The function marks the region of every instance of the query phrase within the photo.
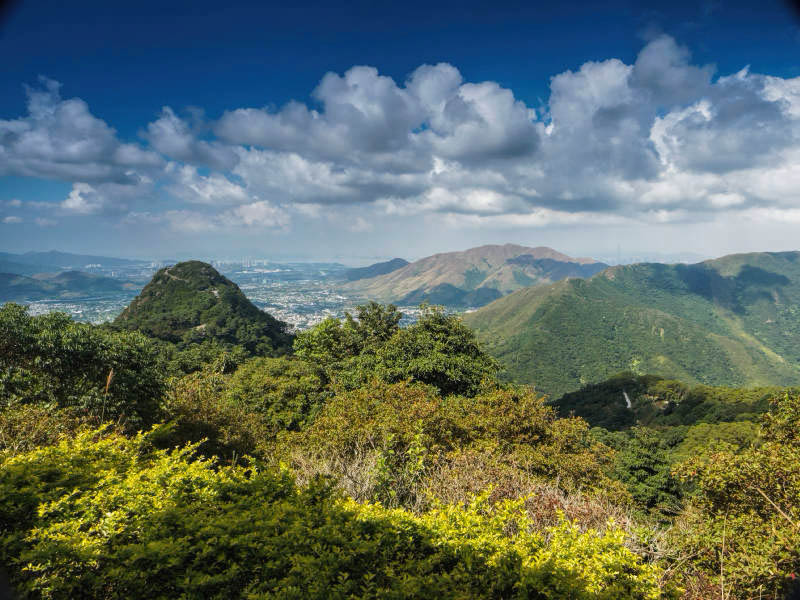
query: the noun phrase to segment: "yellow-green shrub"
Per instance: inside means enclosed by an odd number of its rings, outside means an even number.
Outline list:
[[[147,435],[127,438],[89,431],[57,444],[4,460],[0,466],[0,558],[12,568],[12,578],[25,598],[348,598],[532,598],[615,599],[659,597],[659,569],[646,565],[623,545],[622,533],[610,527],[603,535],[581,531],[566,521],[542,534],[531,531],[521,502],[488,503],[484,496],[465,506],[438,506],[422,516],[341,499],[321,479],[299,489],[286,473],[239,467],[214,468],[211,462],[191,459],[192,450],[152,451]]]

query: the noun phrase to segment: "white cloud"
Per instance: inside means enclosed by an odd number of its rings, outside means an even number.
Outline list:
[[[68,215],[124,214],[128,210],[131,204],[152,193],[152,180],[141,178],[128,184],[121,184],[109,182],[92,184],[84,182],[77,182],[72,185],[72,189],[68,195],[58,206],[61,213]]]
[[[200,174],[197,168],[187,165],[180,166],[172,162],[167,168],[167,172],[173,174],[174,178],[169,190],[173,195],[189,203],[210,205],[214,206],[245,203],[250,200],[250,196],[245,188],[219,173],[212,173],[206,176]]]
[[[367,221],[364,217],[358,216],[351,222],[347,226],[350,231],[356,233],[360,233],[372,231],[373,227],[371,223]]]
[[[220,218],[221,222],[227,225],[264,228],[282,228],[287,226],[289,222],[288,214],[283,210],[270,204],[268,201],[259,201],[239,206],[222,214]]]
[[[20,223],[24,220],[23,219],[17,216],[16,216],[10,215],[12,216],[7,216],[2,219],[3,224],[16,224]]]
[[[163,107],[160,117],[155,121],[150,123],[144,136],[157,151],[173,159],[187,163],[207,166],[220,170],[228,170],[234,167],[237,161],[237,155],[231,148],[223,144],[197,139],[198,132],[193,130],[186,121],[178,117],[170,107]]]
[[[131,174],[132,170],[158,168],[163,161],[157,153],[118,141],[114,129],[90,113],[88,106],[83,100],[76,98],[65,100],[60,97],[60,83],[41,77],[41,88],[26,88],[28,116],[10,120],[0,120],[0,175],[15,175],[74,181],[129,183],[136,180]]]
[[[35,224],[41,227],[51,227],[56,225],[58,223],[55,220],[46,218],[35,218],[34,220]]]
[[[713,66],[693,64],[688,50],[666,35],[647,43],[631,65],[615,58],[585,63],[551,78],[549,98],[536,112],[509,90],[492,81],[467,82],[453,64],[422,65],[400,83],[365,65],[324,75],[313,93],[314,105],[293,101],[280,108],[237,108],[208,124],[199,116],[183,118],[167,106],[145,129],[146,147],[120,142],[112,128],[92,115],[82,99],[61,100],[57,84],[44,79],[42,89],[28,91],[28,116],[0,123],[0,172],[63,179],[74,185],[59,209],[67,214],[132,214],[163,222],[175,230],[199,232],[252,228],[286,229],[293,218],[328,218],[338,227],[364,230],[383,222],[372,216],[433,214],[456,226],[534,227],[543,225],[669,223],[714,219],[716,215],[758,215],[759,219],[784,218],[800,203],[800,78],[788,79],[754,73],[747,68],[718,77]],[[136,202],[163,192],[169,195],[162,206],[137,207]],[[337,220],[339,214],[357,215],[371,206],[370,216]]]

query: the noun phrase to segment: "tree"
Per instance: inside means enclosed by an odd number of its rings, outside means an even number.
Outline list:
[[[62,312],[33,317],[29,316],[26,308],[16,304],[7,304],[0,308],[0,406],[7,407],[19,404],[32,403],[61,408],[76,408],[98,420],[122,420],[130,430],[153,423],[160,417],[160,402],[165,386],[156,348],[148,338],[136,332],[114,332],[87,324],[74,322]]]
[[[443,395],[456,394],[471,396],[478,393],[483,382],[493,383],[500,368],[498,363],[481,349],[473,332],[456,315],[448,315],[439,307],[423,306],[423,311],[418,321],[412,325],[395,333],[390,340],[377,351],[377,372],[384,381],[395,382],[410,378],[436,387]]]
[[[399,329],[400,314],[392,304],[385,307],[374,303],[357,308],[357,317],[347,314],[344,322],[331,318],[298,336],[295,345],[296,354],[313,364],[320,365],[328,378],[346,389],[355,389],[376,378],[389,382],[395,382],[410,379],[435,386],[443,394],[477,394],[483,382],[494,383],[499,369],[498,363],[480,348],[473,332],[456,315],[448,315],[439,307],[424,306],[419,320],[408,328]]]

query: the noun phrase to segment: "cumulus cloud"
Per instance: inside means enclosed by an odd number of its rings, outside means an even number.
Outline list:
[[[200,174],[197,168],[189,165],[178,165],[171,162],[166,171],[174,176],[168,190],[175,196],[189,203],[210,205],[215,206],[233,204],[239,204],[249,201],[251,197],[245,188],[219,173],[211,173],[207,175]]]
[[[761,219],[790,218],[796,210],[800,185],[800,80],[754,73],[745,66],[737,73],[719,75],[713,65],[694,64],[689,50],[667,35],[649,41],[630,65],[616,58],[585,63],[551,77],[549,98],[535,111],[509,89],[491,81],[466,82],[455,65],[423,65],[399,82],[366,65],[323,75],[308,104],[293,100],[280,108],[248,107],[230,109],[214,122],[182,117],[167,106],[142,134],[147,146],[122,143],[110,126],[93,116],[82,99],[61,100],[57,83],[45,79],[37,90],[28,90],[28,116],[0,122],[0,173],[59,178],[74,185],[59,209],[66,214],[110,214],[126,210],[177,230],[199,232],[238,228],[287,229],[292,215],[316,219],[365,207],[389,215],[433,214],[454,226],[528,227],[581,224],[677,223],[735,214]],[[136,199],[163,191],[169,196],[163,207],[136,208]],[[372,218],[348,219],[348,227],[363,231],[374,226]]]
[[[113,215],[123,214],[130,209],[131,205],[152,192],[152,181],[145,178],[139,178],[125,184],[109,182],[91,184],[84,182],[78,182],[74,183],[68,195],[58,206],[58,210],[64,215],[93,215],[102,214]]]
[[[150,123],[144,136],[155,150],[172,159],[195,165],[207,166],[219,170],[228,170],[234,167],[238,159],[236,153],[229,147],[223,144],[198,139],[198,131],[192,129],[187,121],[178,117],[170,107],[164,107],[160,116],[156,121]]]
[[[115,130],[102,120],[92,115],[86,103],[78,98],[63,100],[60,95],[60,83],[41,77],[39,88],[26,87],[28,115],[17,119],[0,121],[0,175],[16,175],[72,181],[130,183],[135,181],[135,170],[157,168],[163,161],[158,154],[134,144],[123,143],[117,138]]]

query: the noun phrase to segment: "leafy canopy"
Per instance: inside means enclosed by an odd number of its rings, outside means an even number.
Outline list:
[[[393,305],[383,306],[374,302],[357,308],[356,318],[348,313],[343,321],[330,318],[308,331],[298,335],[294,345],[297,356],[321,367],[328,378],[348,389],[354,389],[376,378],[390,383],[409,379],[434,386],[443,394],[475,395],[484,383],[493,383],[500,366],[481,349],[472,331],[455,315],[448,315],[439,307],[423,306],[419,320],[405,329],[398,327],[401,315]]]
[[[131,429],[154,423],[160,417],[160,403],[165,387],[164,377],[160,368],[157,351],[149,339],[137,332],[116,332],[73,321],[63,312],[31,317],[24,306],[10,303],[0,307],[0,408],[24,404],[36,404],[59,408],[77,408],[84,414],[103,420],[123,420]]]

